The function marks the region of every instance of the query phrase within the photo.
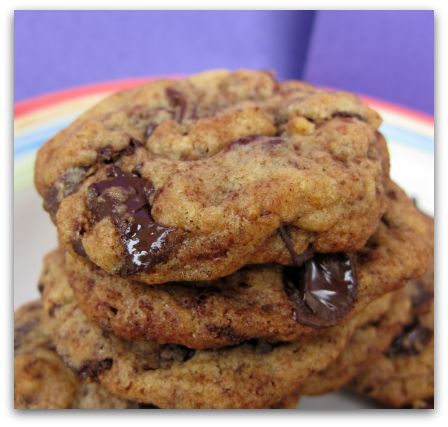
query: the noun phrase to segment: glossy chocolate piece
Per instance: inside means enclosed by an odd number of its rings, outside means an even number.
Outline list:
[[[112,221],[120,235],[126,257],[120,271],[120,275],[130,275],[149,270],[156,264],[166,259],[172,248],[168,240],[173,229],[162,226],[156,223],[151,216],[151,208],[148,201],[154,190],[150,182],[134,174],[124,172],[116,166],[111,166],[107,171],[108,179],[89,186],[87,202],[94,223],[101,221],[104,217],[109,217]]]
[[[344,253],[334,254],[316,254],[300,267],[283,267],[283,279],[285,290],[292,301],[294,306],[293,317],[299,323],[316,328],[334,326],[351,311],[356,299],[358,282],[357,278],[354,257]]]

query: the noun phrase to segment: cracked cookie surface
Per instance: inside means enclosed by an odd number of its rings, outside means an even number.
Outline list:
[[[74,254],[85,257],[111,274],[128,276],[151,285],[173,281],[212,280],[231,274],[247,264],[274,262],[284,264],[293,264],[289,248],[301,255],[309,246],[318,253],[360,250],[375,230],[386,208],[385,185],[389,171],[387,147],[378,129],[380,117],[350,93],[324,91],[302,82],[277,82],[270,73],[250,71],[229,72],[217,71],[197,75],[185,80],[156,82],[111,96],[86,113],[44,145],[37,155],[35,179],[36,185],[57,225],[61,243]]]
[[[91,320],[124,339],[135,340],[151,340],[160,343],[175,343],[194,348],[214,348],[237,344],[242,341],[253,338],[262,338],[271,341],[295,341],[304,337],[322,332],[322,328],[342,323],[360,311],[374,299],[403,286],[405,282],[423,272],[430,249],[423,238],[425,222],[423,218],[403,192],[393,184],[389,184],[389,206],[378,229],[361,251],[354,254],[356,275],[356,288],[353,294],[343,292],[350,286],[350,282],[340,282],[333,288],[317,280],[314,289],[304,289],[312,287],[305,271],[312,271],[317,276],[319,263],[312,264],[312,256],[301,268],[270,265],[248,267],[228,277],[210,282],[171,283],[158,287],[152,287],[123,278],[109,275],[100,269],[68,253],[65,264],[67,276],[82,309]],[[323,318],[328,312],[320,307],[310,306],[317,314],[310,325],[307,314],[308,300],[303,304],[304,295],[316,295],[320,293],[326,298],[330,291],[333,296],[331,301],[332,317]],[[327,263],[324,270],[330,271]]]
[[[313,371],[321,370],[336,357],[345,344],[350,328],[340,327],[320,336],[298,343],[271,343],[261,340],[252,340],[239,345],[218,350],[195,350],[175,344],[158,345],[152,342],[125,341],[118,338],[89,321],[77,304],[60,262],[55,262],[55,256],[62,256],[57,251],[46,257],[44,272],[42,276],[45,328],[52,338],[57,351],[67,365],[80,375],[98,382],[109,391],[134,401],[149,402],[163,408],[263,408],[274,406],[286,396],[296,393],[299,387]]]

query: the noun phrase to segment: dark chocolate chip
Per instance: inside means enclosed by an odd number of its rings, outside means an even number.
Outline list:
[[[151,215],[151,210],[148,199],[155,190],[149,181],[134,174],[124,172],[116,166],[111,166],[106,171],[106,175],[110,178],[89,186],[88,191],[87,204],[92,214],[93,221],[97,222],[106,217],[110,217],[120,235],[126,257],[120,271],[120,275],[130,275],[149,270],[156,264],[165,260],[173,247],[167,239],[174,230],[155,223]],[[112,187],[115,191],[109,191]]]
[[[103,372],[112,368],[113,363],[113,359],[108,358],[101,360],[95,360],[86,362],[82,367],[77,370],[78,375],[83,379],[92,379],[96,381],[98,380],[98,376]]]
[[[57,310],[62,307],[62,304],[55,303],[51,305],[48,311],[48,313],[50,317],[54,317]]]
[[[135,138],[131,137],[128,145],[124,148],[118,151],[114,151],[112,147],[108,145],[102,147],[97,150],[97,161],[108,164],[113,163],[123,156],[129,156],[134,154],[136,149],[144,145],[140,140]]]
[[[87,256],[87,254],[84,248],[82,241],[79,239],[75,239],[71,241],[71,243],[72,247],[75,252],[76,253],[80,256],[86,258]]]
[[[299,255],[296,251],[287,231],[285,227],[281,227],[277,230],[291,256],[292,262],[293,265],[298,267],[302,265],[306,261],[311,259],[314,253],[314,252],[310,245],[303,253]]]
[[[233,142],[232,145],[246,145],[254,141],[259,138],[259,135],[250,135],[238,139]]]
[[[181,345],[171,344],[167,344],[162,347],[160,351],[160,366],[163,368],[168,367],[175,362],[180,363],[185,362],[192,358],[196,351]]]
[[[139,403],[138,405],[138,409],[160,409],[160,408],[152,404],[146,403]]]
[[[48,191],[44,198],[44,209],[49,212],[52,219],[55,220],[55,216],[62,200],[77,191],[87,174],[86,168],[77,167],[68,170],[65,174],[62,175]]]
[[[111,163],[112,161],[114,152],[111,146],[106,146],[99,148],[97,151],[97,160],[100,162],[107,163]]]
[[[55,218],[60,202],[58,198],[58,189],[54,186],[52,186],[47,192],[44,198],[43,208],[49,213],[53,221],[55,221]]]
[[[396,191],[392,190],[388,190],[387,192],[387,196],[391,199],[393,200],[397,200],[397,195]]]
[[[434,409],[434,397],[426,399],[425,400],[425,407],[421,409]]]
[[[432,299],[434,295],[430,290],[428,290],[423,282],[419,280],[414,280],[410,285],[409,292],[411,301],[413,308],[417,308],[421,306]]]
[[[317,254],[311,259],[305,262],[302,267],[283,267],[283,279],[285,291],[293,303],[293,318],[299,323],[316,328],[334,326],[351,310],[356,299],[358,283],[354,258],[347,253],[338,253],[334,254]]]
[[[122,150],[120,151],[120,155],[127,156],[133,155],[135,153],[136,149],[143,146],[145,144],[139,140],[131,137],[129,145]]]
[[[20,347],[23,340],[39,323],[39,319],[33,319],[21,325],[14,328],[14,350],[16,350]]]
[[[235,330],[230,326],[207,325],[207,329],[217,338],[225,339],[228,343],[236,344],[244,340],[244,338],[237,334]]]
[[[266,354],[270,352],[274,349],[275,345],[263,339],[253,339],[248,341],[248,343],[254,347],[254,353],[260,355]]]
[[[175,109],[176,111],[175,115],[175,119],[180,123],[184,118],[187,106],[187,101],[182,93],[172,88],[167,88],[165,92],[169,100],[171,107]]]
[[[433,335],[433,331],[423,326],[416,320],[405,328],[399,336],[395,338],[388,350],[387,349],[386,355],[390,357],[399,356],[410,356],[419,354],[430,340]]]
[[[37,287],[40,294],[42,295],[45,287],[45,284],[43,282],[39,282]]]
[[[153,122],[150,122],[147,127],[145,133],[145,135],[147,138],[150,137],[156,128],[157,126],[157,124]]]
[[[363,117],[360,115],[355,113],[351,113],[342,111],[341,112],[337,112],[332,115],[333,118],[354,118],[363,121],[365,121]]]

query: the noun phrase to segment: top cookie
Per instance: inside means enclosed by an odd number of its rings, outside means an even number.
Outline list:
[[[150,284],[181,280],[211,280],[228,275],[249,263],[275,262],[285,264],[297,262],[292,254],[301,254],[310,246],[317,252],[355,251],[361,248],[373,233],[386,207],[384,185],[388,175],[388,154],[384,139],[377,130],[380,120],[379,115],[349,93],[323,91],[301,82],[277,82],[270,73],[248,71],[216,71],[196,75],[186,80],[160,81],[113,95],[86,113],[44,145],[38,153],[36,164],[36,186],[57,225],[61,242],[71,252],[88,258],[107,272],[131,277]]]

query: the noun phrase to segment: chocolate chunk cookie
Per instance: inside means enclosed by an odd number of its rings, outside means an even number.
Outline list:
[[[14,319],[15,324],[14,339],[15,354],[14,361],[14,408],[19,409],[65,409],[69,408],[88,409],[116,409],[137,408],[138,404],[118,397],[108,392],[98,384],[84,381],[79,378],[68,368],[64,364],[56,353],[48,336],[44,334],[41,324],[42,305],[40,301],[33,301],[17,310]]]
[[[86,113],[44,145],[37,155],[35,180],[37,188],[57,225],[61,243],[72,253],[88,259],[111,274],[129,277],[151,285],[174,281],[214,280],[231,274],[248,264],[273,262],[293,265],[310,247],[315,253],[352,252],[361,249],[377,227],[386,207],[385,185],[389,171],[387,145],[378,130],[380,117],[353,95],[341,92],[328,92],[300,82],[277,82],[270,73],[250,71],[217,71],[200,74],[185,80],[155,82],[111,96]]]
[[[401,330],[385,353],[373,364],[366,370],[356,377],[352,385],[353,389],[390,407],[417,408],[434,408],[434,277],[432,261],[428,271],[421,279],[413,281],[408,287],[408,291],[412,304],[412,311],[413,315],[409,323]],[[434,236],[431,232],[431,241]]]
[[[14,370],[14,408],[19,409],[158,409],[152,404],[141,404],[124,399],[110,393],[97,383],[82,379],[65,366],[55,351],[50,339],[42,332],[41,319],[42,305],[41,301],[34,301],[18,309],[15,314],[15,347]],[[293,409],[297,408],[299,397],[298,393],[291,393],[272,406],[271,409]]]
[[[295,341],[303,337],[322,332],[322,328],[336,325],[362,310],[369,302],[403,285],[408,280],[423,272],[430,249],[423,237],[425,220],[402,191],[391,182],[389,189],[389,207],[375,233],[362,250],[354,254],[310,254],[300,267],[284,267],[272,265],[247,267],[228,277],[213,282],[171,283],[164,286],[153,287],[108,274],[93,265],[70,254],[66,256],[66,273],[81,308],[89,318],[123,339],[136,340],[151,340],[160,343],[175,343],[194,348],[214,348],[237,344],[247,339],[262,338],[271,341]]]
[[[127,341],[118,338],[89,321],[78,306],[64,272],[55,260],[59,253],[55,252],[45,260],[46,266],[42,277],[45,327],[63,361],[82,377],[96,381],[109,391],[130,400],[142,402],[149,402],[162,408],[264,408],[274,406],[286,396],[296,392],[310,374],[323,369],[336,358],[346,342],[350,327],[340,327],[333,329],[322,335],[297,343],[271,343],[261,340],[251,340],[235,346],[217,350],[194,350],[184,346],[172,344],[159,345],[153,342]]]
[[[386,295],[371,303],[359,316],[359,325],[338,358],[324,370],[310,377],[300,391],[302,395],[318,395],[328,393],[340,389],[348,383],[360,372],[381,356],[391,343],[395,336],[409,319],[410,313],[410,300],[403,289],[390,294]]]

